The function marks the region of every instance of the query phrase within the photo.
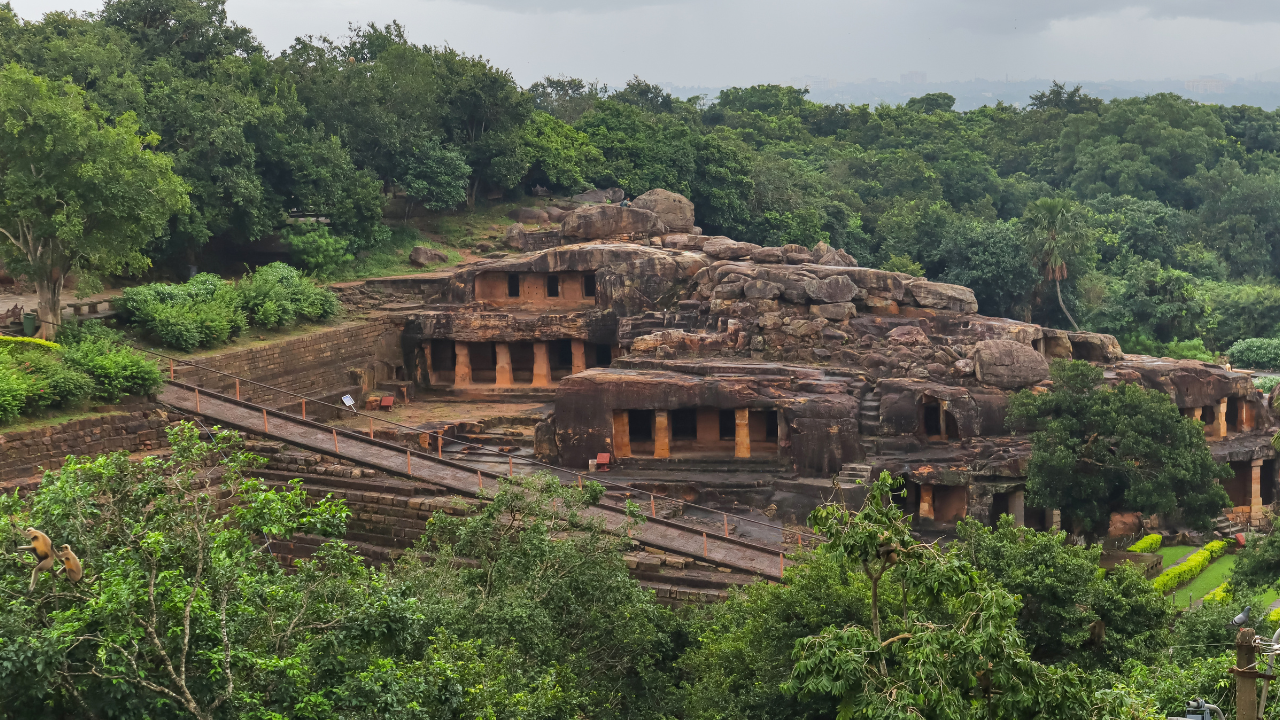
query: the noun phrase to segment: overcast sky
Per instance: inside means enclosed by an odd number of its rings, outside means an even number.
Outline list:
[[[1191,78],[1222,73],[1247,79],[1280,68],[1280,0],[773,0],[637,0],[630,2],[585,0],[227,0],[231,19],[250,28],[273,54],[302,34],[345,35],[348,23],[401,21],[413,42],[450,45],[469,54],[480,54],[511,71],[524,86],[548,74],[597,79],[616,86],[635,74],[651,81],[687,86],[723,86],[786,81],[807,76],[842,81],[897,79],[902,72],[924,71],[930,81],[1042,77],[1075,80]],[[52,9],[95,10],[101,5],[96,0],[11,0],[19,15],[33,19]]]

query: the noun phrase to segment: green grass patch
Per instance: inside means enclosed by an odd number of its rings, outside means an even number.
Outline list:
[[[393,229],[390,240],[382,246],[360,254],[353,262],[330,274],[326,279],[336,281],[347,281],[375,277],[406,275],[425,273],[460,263],[464,259],[461,252],[408,226],[401,226]],[[413,266],[409,261],[411,251],[416,246],[426,246],[444,251],[448,258],[447,262],[421,267]]]
[[[1175,591],[1175,598],[1186,599],[1189,593],[1192,598],[1199,599],[1227,580],[1234,565],[1236,556],[1228,554],[1221,557],[1212,563],[1199,575],[1187,585]]]
[[[1166,569],[1171,567],[1179,562],[1179,561],[1199,548],[1192,546],[1179,545],[1181,546],[1175,546],[1161,547],[1155,552],[1164,558],[1162,567]]]
[[[109,412],[98,412],[87,410],[49,411],[38,417],[24,417],[20,421],[0,426],[0,432],[7,433],[21,432],[46,427],[54,426],[73,421],[129,412],[123,409]]]

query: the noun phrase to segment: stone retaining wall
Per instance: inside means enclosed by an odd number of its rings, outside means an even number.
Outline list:
[[[404,320],[391,316],[384,316],[364,322],[311,333],[284,341],[200,358],[194,361],[210,369],[178,366],[175,371],[176,379],[231,396],[236,394],[235,379],[210,371],[217,370],[280,388],[275,390],[242,382],[240,398],[273,408],[298,402],[295,398],[279,390],[302,394],[310,398],[326,397],[337,391],[359,386],[362,391],[371,391],[379,381],[396,378],[397,369],[403,368],[403,354],[400,348],[400,332]]]
[[[180,418],[153,405],[148,405],[139,410],[107,414],[23,431],[0,434],[0,482],[31,477],[42,469],[55,470],[61,467],[68,455],[86,456],[122,450],[132,452],[156,449],[169,446],[165,429]]]

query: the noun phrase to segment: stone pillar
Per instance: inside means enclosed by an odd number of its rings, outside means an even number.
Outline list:
[[[1009,497],[1009,512],[1013,516],[1015,526],[1021,527],[1025,525],[1025,496],[1023,490],[1018,490],[1011,493]]]
[[[939,399],[939,412],[940,436],[941,440],[946,441],[947,439],[947,415],[948,401]]]
[[[1193,408],[1188,408],[1189,414],[1188,416],[1194,419],[1199,420],[1201,419],[1202,408],[1198,406]]]
[[[735,457],[742,458],[749,458],[751,455],[751,447],[749,429],[749,409],[745,408],[739,408],[735,410]]]
[[[1049,520],[1052,528],[1057,529],[1061,529],[1061,511],[1058,509],[1052,509],[1048,511],[1049,515]]]
[[[426,368],[427,378],[427,385],[434,386],[438,384],[437,376],[433,366],[432,355],[432,341],[429,340],[423,343],[424,355],[424,364]]]
[[[788,445],[789,435],[789,428],[786,422],[783,409],[776,410],[777,416],[777,454],[780,456],[784,455],[784,446]]]
[[[571,340],[572,357],[571,374],[577,374],[586,371],[585,346],[584,341],[580,340]]]
[[[1242,398],[1237,399],[1238,405],[1238,425],[1239,431],[1244,433],[1251,432],[1254,428],[1254,406],[1252,402]]]
[[[613,410],[613,450],[615,458],[626,458],[631,457],[631,450],[629,436],[629,413],[625,410]]]
[[[654,410],[654,426],[653,430],[654,444],[654,458],[670,458],[670,431],[669,414],[667,410]]]
[[[532,386],[537,387],[547,387],[551,385],[551,378],[549,362],[548,348],[546,342],[533,342],[534,360],[532,379]]]
[[[510,355],[510,349],[508,343],[495,343],[496,358],[495,369],[495,387],[511,387],[513,384],[513,376]]]
[[[933,505],[933,485],[920,485],[920,498],[918,514],[919,518],[933,520],[935,516]]]
[[[1256,524],[1260,523],[1262,519],[1262,512],[1263,506],[1261,496],[1261,471],[1264,460],[1260,459],[1251,460],[1251,484],[1250,497],[1251,523]]]
[[[472,385],[472,372],[469,353],[469,347],[468,343],[462,342],[455,342],[455,350],[456,356],[454,372],[454,386],[459,387],[466,387]]]
[[[1227,398],[1222,398],[1218,403],[1217,408],[1214,433],[1217,438],[1225,438],[1227,434],[1227,430],[1226,411],[1228,402]]]

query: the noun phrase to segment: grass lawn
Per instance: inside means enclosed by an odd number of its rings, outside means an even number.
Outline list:
[[[1199,548],[1191,546],[1180,546],[1174,546],[1162,547],[1155,552],[1163,557],[1162,569],[1167,569],[1177,564],[1180,560]]]
[[[1228,553],[1211,564],[1198,576],[1187,585],[1175,591],[1174,597],[1183,603],[1189,594],[1194,598],[1200,598],[1227,580],[1234,565],[1236,556]]]

